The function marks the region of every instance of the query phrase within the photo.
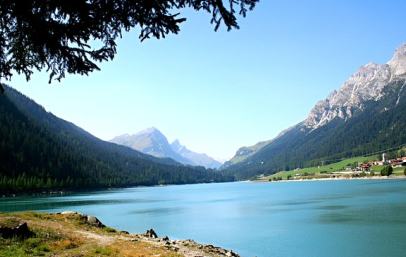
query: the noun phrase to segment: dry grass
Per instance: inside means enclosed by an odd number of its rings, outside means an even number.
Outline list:
[[[77,257],[101,257],[105,256],[144,257],[152,256],[157,257],[183,257],[181,255],[164,247],[155,245],[144,241],[135,240],[133,235],[129,235],[110,229],[93,227],[85,223],[80,215],[41,214],[37,213],[26,213],[0,214],[0,224],[12,225],[23,221],[27,222],[29,227],[36,235],[26,240],[18,239],[4,239],[0,238],[0,256],[5,257],[46,256]]]

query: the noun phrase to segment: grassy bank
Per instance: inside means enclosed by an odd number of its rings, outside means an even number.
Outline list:
[[[255,180],[264,181],[277,181],[282,180],[305,179],[319,179],[337,177],[350,178],[354,175],[350,174],[346,174],[345,172],[353,167],[357,164],[375,160],[379,157],[375,156],[370,156],[368,157],[358,157],[346,159],[338,162],[327,165],[322,166],[299,169],[288,171],[281,171],[269,176],[262,176],[255,178]],[[380,176],[380,172],[383,167],[381,166],[372,166],[371,170],[374,174],[359,174],[359,176]],[[392,176],[403,176],[405,167],[393,168],[393,172]],[[341,172],[343,174],[338,174]]]

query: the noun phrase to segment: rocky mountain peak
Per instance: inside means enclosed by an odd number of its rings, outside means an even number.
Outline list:
[[[334,91],[329,95],[327,99],[318,102],[312,110],[307,118],[304,122],[305,127],[312,130],[325,125],[337,117],[343,119],[351,118],[355,111],[362,110],[366,101],[374,100],[375,101],[379,100],[383,95],[383,91],[390,81],[406,74],[406,43],[396,51],[392,59],[386,64],[369,63],[363,66],[344,83],[338,91]]]
[[[162,136],[162,132],[160,132],[157,128],[153,127],[149,127],[151,128],[148,128],[138,132],[137,134],[139,135],[144,134],[155,134],[159,135],[160,133]]]
[[[395,51],[395,53],[392,58],[388,63],[388,64],[390,67],[393,74],[393,75],[398,76],[406,75],[406,44],[404,44]]]
[[[173,149],[178,152],[182,151],[185,147],[182,145],[178,139],[174,140],[171,144],[172,149]]]
[[[202,166],[209,168],[217,168],[222,164],[205,154],[196,153],[188,149],[183,145],[177,139],[170,144],[169,143],[167,138],[161,131],[154,127],[150,127],[139,132],[133,135],[126,134],[113,138],[111,142],[127,146],[150,155],[161,158],[170,158],[174,160],[187,165]]]

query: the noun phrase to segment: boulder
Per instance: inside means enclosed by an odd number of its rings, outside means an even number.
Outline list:
[[[86,222],[90,225],[101,228],[105,227],[105,226],[101,221],[96,218],[97,217],[92,216],[88,215],[90,216],[86,216]]]
[[[79,214],[77,212],[73,211],[64,211],[59,214],[66,215],[72,215]]]
[[[154,239],[158,238],[158,237],[155,231],[151,228],[152,229],[147,230],[145,234],[146,237],[150,238],[154,238]]]
[[[21,222],[23,223],[20,223],[16,226],[0,226],[0,237],[7,238],[15,238],[13,237],[22,238],[26,238],[30,237],[33,233],[30,231],[26,222]]]

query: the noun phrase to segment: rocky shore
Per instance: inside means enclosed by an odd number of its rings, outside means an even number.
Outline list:
[[[131,234],[125,231],[120,231],[107,227],[96,217],[69,211],[53,214],[31,213],[26,213],[0,214],[0,256],[17,254],[22,251],[29,253],[35,253],[38,249],[38,245],[42,245],[43,252],[38,255],[49,256],[61,256],[74,257],[97,256],[121,256],[130,257],[134,256],[189,257],[238,257],[240,256],[232,251],[211,245],[200,244],[192,240],[172,240],[166,236],[161,237],[152,229],[147,230],[145,234]],[[34,245],[25,243],[33,241],[38,242]],[[17,252],[8,252],[13,248]],[[67,247],[60,247],[61,244]]]

